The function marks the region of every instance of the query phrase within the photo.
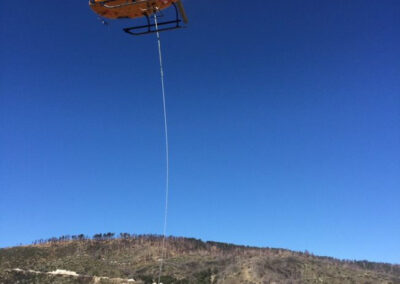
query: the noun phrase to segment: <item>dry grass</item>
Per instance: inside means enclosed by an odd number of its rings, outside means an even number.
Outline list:
[[[308,254],[279,249],[262,249],[210,242],[203,242],[199,240],[180,238],[168,238],[168,257],[165,264],[165,272],[162,279],[164,284],[173,283],[216,283],[225,283],[229,284],[242,283],[358,283],[400,283],[400,267],[395,265],[367,262],[340,261],[332,258],[318,257]],[[135,279],[137,283],[152,283],[157,276],[161,243],[161,238],[154,236],[141,236],[133,238],[100,240],[82,240],[55,242],[29,246],[0,249],[0,283],[124,283],[125,279]],[[61,269],[76,272],[80,276],[56,275],[50,275],[45,273]],[[26,272],[29,269],[42,272],[43,274]],[[12,270],[16,268],[24,269],[24,272]],[[114,278],[109,280],[94,277],[105,277]]]

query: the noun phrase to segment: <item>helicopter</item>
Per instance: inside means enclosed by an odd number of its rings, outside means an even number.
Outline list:
[[[122,29],[127,33],[133,35],[141,35],[164,31],[177,29],[183,27],[181,23],[188,24],[188,18],[181,0],[89,0],[89,5],[93,11],[102,17],[110,19],[131,19],[146,18],[147,23],[144,25],[138,25]],[[160,12],[166,9],[173,9],[175,13],[175,17],[159,22],[155,22],[151,20],[151,16]]]

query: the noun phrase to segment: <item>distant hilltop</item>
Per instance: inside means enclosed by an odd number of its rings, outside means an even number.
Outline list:
[[[400,265],[360,261],[348,261],[325,257],[316,256],[307,252],[296,252],[283,249],[248,247],[216,242],[204,242],[198,239],[177,237],[167,237],[167,253],[164,264],[164,271],[161,280],[162,284],[207,283],[247,284],[272,283],[384,283],[400,283]],[[39,283],[43,284],[52,283],[157,283],[162,241],[162,237],[157,235],[140,235],[121,233],[117,238],[113,232],[105,234],[97,234],[90,238],[84,235],[65,236],[36,241],[31,245],[0,249],[0,283]]]

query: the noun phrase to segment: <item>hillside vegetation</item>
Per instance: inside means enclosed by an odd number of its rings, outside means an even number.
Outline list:
[[[167,243],[167,253],[162,280],[163,284],[174,283],[226,283],[230,284],[243,283],[341,283],[400,283],[400,265],[395,265],[362,261],[342,261],[331,258],[314,256],[308,253],[296,252],[280,249],[246,247],[214,242],[205,242],[195,239],[169,237]],[[71,237],[67,236],[37,241],[32,245],[0,249],[0,283],[103,283],[151,283],[156,282],[159,266],[162,238],[158,236],[121,234],[119,238],[115,238],[113,233],[95,235],[92,240],[82,235]]]

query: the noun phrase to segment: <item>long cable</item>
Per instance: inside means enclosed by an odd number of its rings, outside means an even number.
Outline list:
[[[165,200],[164,223],[162,245],[162,250],[160,263],[159,267],[158,284],[160,284],[161,277],[163,268],[164,260],[166,253],[165,245],[166,241],[167,224],[168,214],[169,187],[169,152],[168,133],[167,116],[166,105],[165,92],[164,75],[162,55],[160,35],[158,29],[158,25],[156,11],[154,14],[154,18],[157,38],[160,68],[161,82],[162,93],[163,105],[164,125],[165,135],[166,162],[166,179]]]

